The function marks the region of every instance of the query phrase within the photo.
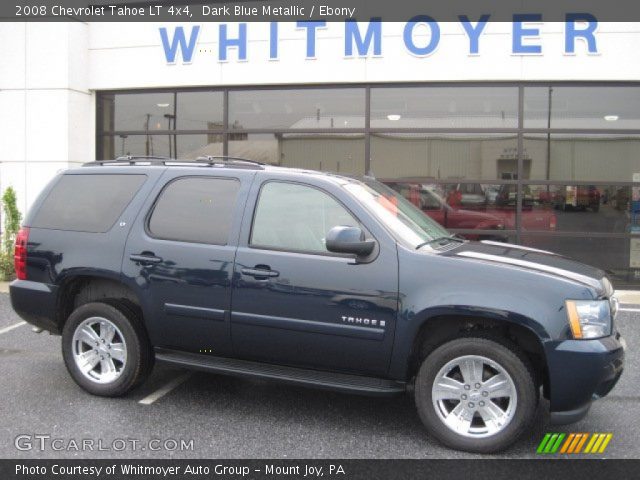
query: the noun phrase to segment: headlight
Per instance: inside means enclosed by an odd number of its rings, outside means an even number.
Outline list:
[[[591,339],[598,338],[610,335],[611,331],[611,312],[608,300],[586,301],[588,300],[566,300],[566,304],[568,319],[574,339]]]

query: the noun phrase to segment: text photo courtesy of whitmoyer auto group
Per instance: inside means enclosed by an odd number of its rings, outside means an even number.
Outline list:
[[[0,478],[10,480],[236,479],[261,480],[320,478],[340,480],[458,478],[634,478],[640,466],[640,348],[640,4],[629,1],[532,1],[232,0],[226,1],[16,0],[0,4],[0,367]]]

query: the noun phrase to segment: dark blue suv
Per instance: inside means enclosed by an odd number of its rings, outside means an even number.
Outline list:
[[[614,387],[622,372],[625,345],[615,327],[617,303],[605,272],[552,253],[498,242],[469,242],[451,235],[397,193],[374,180],[262,165],[246,160],[212,157],[195,162],[132,157],[93,164],[59,174],[44,190],[27,216],[15,247],[17,279],[10,286],[13,307],[27,322],[62,336],[62,355],[73,380],[90,393],[106,396],[124,395],[145,380],[156,361],[212,372],[277,380],[302,385],[370,395],[389,395],[413,390],[418,413],[431,434],[450,447],[477,452],[493,452],[507,447],[526,430],[535,416],[540,392],[549,400],[552,421],[563,423],[577,421],[587,413],[593,399],[604,396]]]

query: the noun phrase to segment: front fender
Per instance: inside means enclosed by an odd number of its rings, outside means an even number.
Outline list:
[[[416,337],[425,323],[436,317],[443,316],[483,318],[527,328],[543,343],[572,338],[565,310],[565,298],[584,298],[592,294],[583,286],[563,278],[540,272],[459,257],[417,252],[399,248],[399,306],[394,345],[389,371],[391,378],[406,380],[411,351]]]

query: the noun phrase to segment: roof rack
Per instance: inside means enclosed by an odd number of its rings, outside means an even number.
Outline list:
[[[86,163],[82,165],[85,166],[132,165],[138,165],[185,166],[203,166],[201,167],[212,166],[218,167],[227,166],[237,168],[261,168],[266,164],[256,161],[237,157],[221,156],[209,156],[199,157],[194,160],[183,160],[173,159],[169,157],[159,156],[128,155],[126,156],[120,156],[112,160],[99,160]]]
[[[265,163],[253,160],[243,158],[239,157],[229,156],[213,156],[210,155],[206,156],[201,156],[196,158],[196,162],[203,162],[211,164],[224,163],[248,163],[250,164],[264,166]]]
[[[164,160],[168,160],[171,158],[170,157],[158,155],[123,155],[125,156],[120,156],[116,157],[115,161],[128,161],[140,159]]]
[[[164,165],[172,160],[168,157],[151,155],[149,156],[141,155],[128,155],[117,157],[111,160],[99,160],[85,163],[83,166],[105,165],[122,164],[135,165],[140,163],[156,165]]]

